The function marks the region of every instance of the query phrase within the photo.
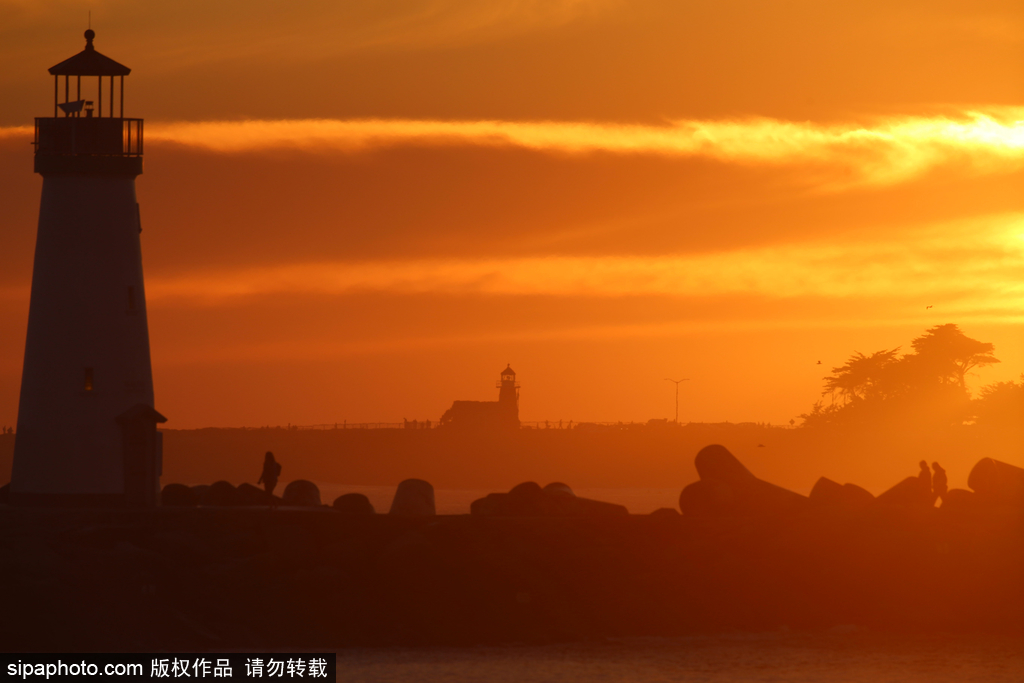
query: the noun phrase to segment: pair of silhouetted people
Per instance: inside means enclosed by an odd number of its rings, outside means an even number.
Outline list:
[[[268,497],[272,495],[275,488],[282,469],[280,464],[276,461],[273,453],[269,451],[265,453],[265,459],[261,476],[257,483],[258,484],[262,483],[266,492]]]
[[[937,462],[933,462],[930,471],[927,462],[923,460],[919,463],[920,471],[918,477],[922,491],[933,506],[936,501],[943,498],[948,490],[948,482],[946,472]]]

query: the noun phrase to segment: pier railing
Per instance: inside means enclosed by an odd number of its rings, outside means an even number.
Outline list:
[[[305,425],[269,426],[263,429],[314,430],[367,430],[390,429],[422,430],[427,429],[436,429],[440,427],[439,421],[426,420],[409,420],[402,422],[349,422],[345,421],[332,423]],[[601,421],[545,420],[547,421],[523,421],[519,424],[521,429],[550,429],[554,430],[584,428],[591,426],[633,428],[649,425],[645,422]]]

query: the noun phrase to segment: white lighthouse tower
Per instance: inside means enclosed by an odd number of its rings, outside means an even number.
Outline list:
[[[142,173],[143,120],[124,118],[124,77],[131,71],[93,48],[94,31],[87,30],[85,50],[49,69],[54,78],[54,116],[35,119],[35,170],[43,180],[11,485],[11,500],[13,504],[155,506],[161,470],[161,440],[155,424],[166,421],[155,409],[141,255],[139,206],[135,195],[135,178]]]

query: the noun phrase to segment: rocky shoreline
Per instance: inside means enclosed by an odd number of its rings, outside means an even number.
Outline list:
[[[700,478],[679,496],[683,514],[669,507],[648,515],[630,515],[622,506],[579,498],[564,484],[527,483],[474,501],[469,515],[435,516],[432,486],[423,480],[406,480],[398,488],[389,514],[376,514],[363,496],[348,493],[326,507],[312,482],[292,481],[279,498],[264,498],[261,489],[219,482],[207,487],[165,486],[164,505],[153,509],[49,509],[0,506],[0,580],[7,589],[0,642],[11,651],[187,651],[269,647],[334,648],[375,645],[461,645],[574,641],[618,637],[672,636],[742,630],[866,628],[901,632],[1024,633],[1024,470],[986,457],[970,472],[971,491],[940,488],[943,504],[937,508],[926,468],[876,498],[859,488],[822,479],[808,498],[757,479],[723,447],[708,446],[695,459]]]
[[[344,515],[326,509],[196,508],[151,510],[34,510],[0,507],[0,574],[8,591],[0,640],[10,650],[183,650],[281,646],[416,645],[559,641],[736,630],[825,629],[841,626],[920,631],[1020,631],[1024,609],[1024,518],[1019,509],[989,509],[961,515],[879,508],[860,517],[817,512],[784,518],[696,518],[662,515],[598,517],[527,517]]]

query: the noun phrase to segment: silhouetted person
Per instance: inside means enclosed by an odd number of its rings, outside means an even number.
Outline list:
[[[948,492],[948,482],[946,472],[937,462],[932,462],[932,468],[934,472],[932,478],[932,486],[933,500],[942,498]]]
[[[924,499],[931,499],[934,504],[934,499],[932,499],[932,485],[931,472],[927,462],[923,460],[919,463],[920,470],[918,478]]]
[[[277,483],[281,470],[281,465],[276,461],[272,452],[268,451],[265,456],[265,459],[261,476],[257,484],[263,484],[268,497],[272,495]]]

